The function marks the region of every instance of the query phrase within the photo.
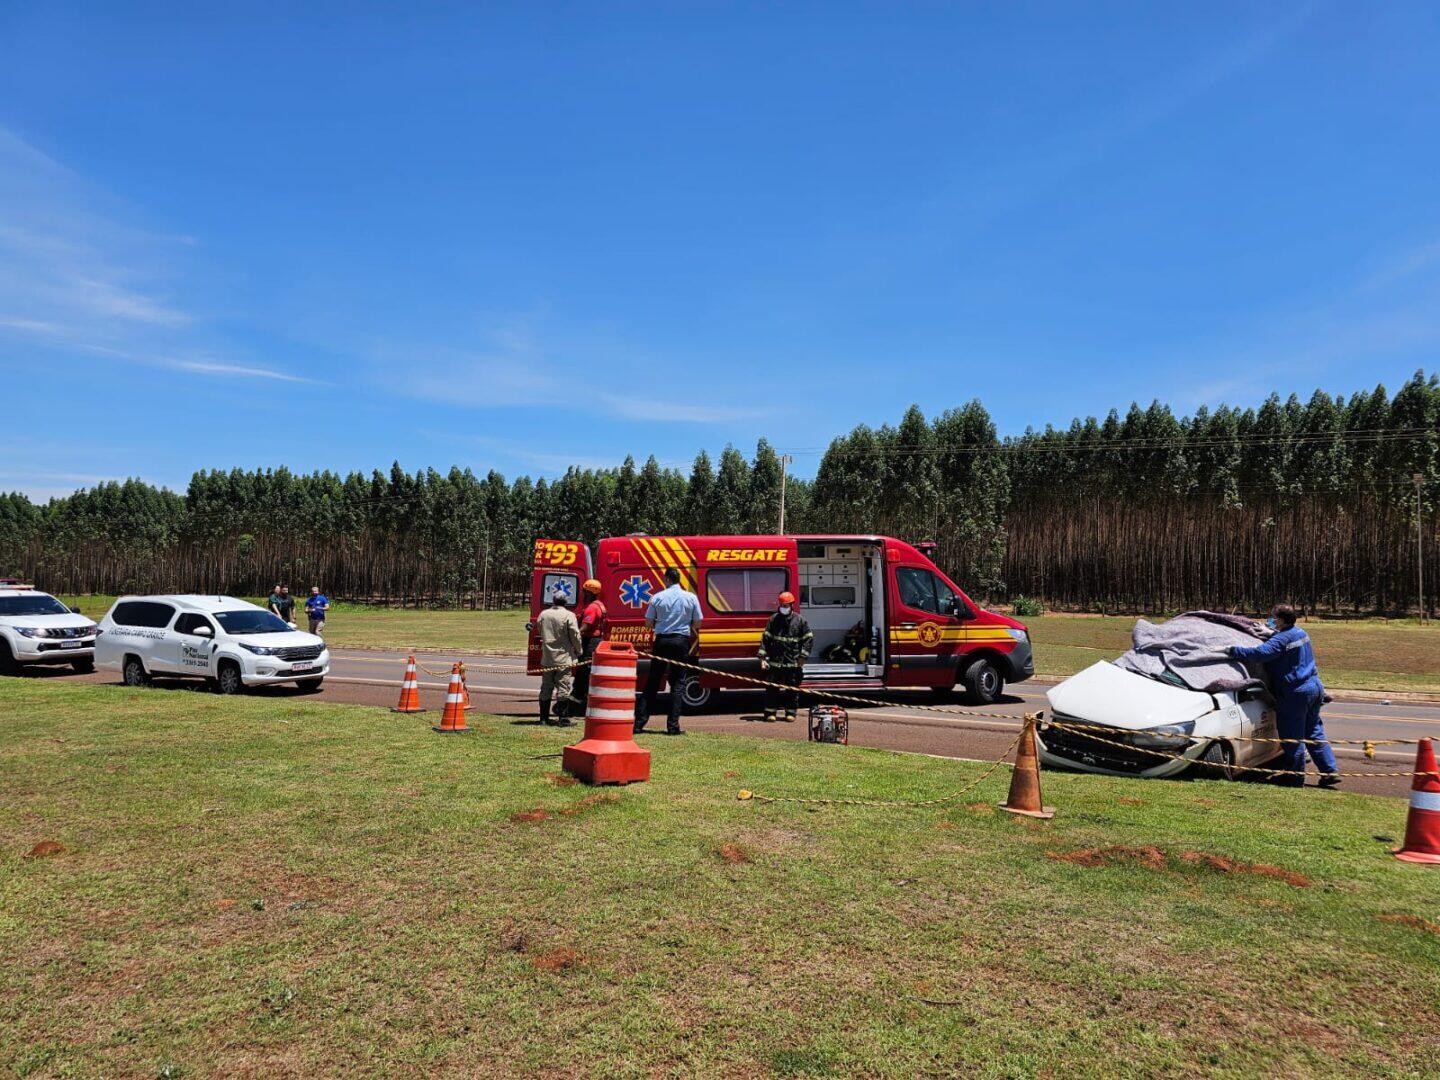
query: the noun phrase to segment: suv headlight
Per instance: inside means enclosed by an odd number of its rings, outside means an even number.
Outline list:
[[[1024,642],[1028,641],[1028,632],[1023,629],[1007,628],[1007,633],[1018,642]]]
[[[1135,732],[1131,738],[1132,744],[1138,747],[1181,752],[1189,748],[1195,724],[1191,721],[1179,724],[1167,725]]]
[[[28,638],[46,638],[50,635],[48,629],[41,627],[17,627],[18,634]]]
[[[265,656],[274,656],[279,650],[275,648],[251,644],[244,642],[239,642],[240,647],[256,655]]]

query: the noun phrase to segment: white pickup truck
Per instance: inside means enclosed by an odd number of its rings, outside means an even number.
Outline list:
[[[323,638],[299,630],[270,612],[234,597],[205,595],[122,596],[100,622],[101,636],[94,656],[99,667],[119,671],[126,685],[145,686],[156,676],[201,678],[221,694],[237,694],[247,687],[293,682],[307,689],[318,690],[328,672],[329,654]]]
[[[22,665],[45,665],[68,664],[78,673],[87,673],[93,670],[97,630],[94,622],[69,608],[49,594],[13,582],[0,586],[0,674],[13,674]]]

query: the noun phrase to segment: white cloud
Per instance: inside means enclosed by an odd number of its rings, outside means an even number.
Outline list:
[[[24,339],[52,349],[84,352],[142,366],[166,368],[199,376],[222,376],[304,382],[305,377],[256,364],[243,356],[220,356],[199,360],[170,360],[177,353],[228,353],[202,318],[174,297],[197,242],[190,236],[166,236],[124,224],[134,213],[13,133],[0,126],[0,338]]]
[[[710,400],[723,387],[712,382],[696,400],[650,398],[647,393],[659,365],[597,334],[573,346],[552,349],[541,345],[528,323],[512,319],[487,333],[484,347],[469,351],[451,349],[391,350],[384,355],[381,378],[393,380],[396,369],[413,373],[399,382],[401,391],[423,399],[478,408],[527,407],[591,413],[627,420],[701,424],[738,422],[776,415],[773,405],[747,405]],[[634,388],[626,392],[597,391],[594,384],[598,381]],[[563,359],[563,353],[586,354],[582,359]]]
[[[161,362],[172,369],[200,374],[224,377],[253,378],[299,383],[316,383],[317,380],[267,368],[207,361],[189,360],[173,360]]]

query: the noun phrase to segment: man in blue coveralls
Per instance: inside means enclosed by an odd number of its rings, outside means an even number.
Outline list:
[[[1277,724],[1280,738],[1298,741],[1284,744],[1278,767],[1293,775],[1278,777],[1279,782],[1295,786],[1303,786],[1306,747],[1321,774],[1320,787],[1332,787],[1340,782],[1335,758],[1322,726],[1320,712],[1325,693],[1319,677],[1311,642],[1306,631],[1296,626],[1297,613],[1292,606],[1281,604],[1274,607],[1270,623],[1276,632],[1265,642],[1255,647],[1233,646],[1228,651],[1232,658],[1243,661],[1260,661],[1265,668],[1277,706]]]

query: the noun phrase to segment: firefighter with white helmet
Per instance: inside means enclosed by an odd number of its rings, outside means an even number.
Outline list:
[[[814,635],[805,618],[795,610],[795,596],[786,590],[777,597],[777,610],[770,618],[762,635],[758,656],[765,681],[764,720],[773,722],[777,717],[777,710],[783,708],[785,722],[794,722],[797,715],[798,691],[803,675],[803,667],[811,651]]]
[[[563,589],[557,588],[552,591],[551,606],[540,614],[536,622],[541,648],[541,663],[544,668],[539,695],[540,722],[546,725],[569,726],[573,666],[581,654],[582,644],[575,615],[566,608],[568,597]],[[551,720],[551,703],[557,697],[555,719]]]

